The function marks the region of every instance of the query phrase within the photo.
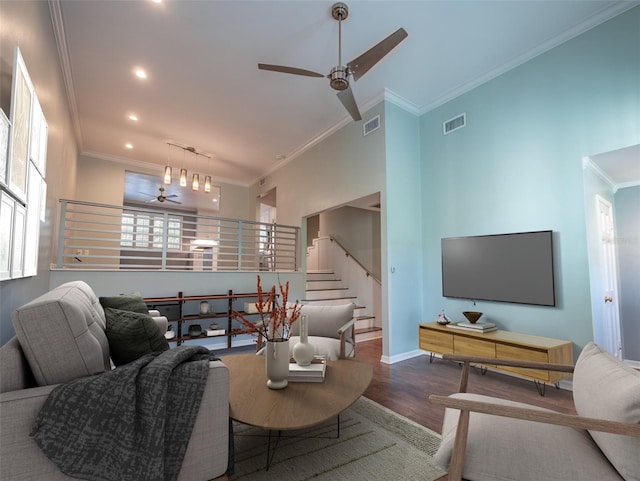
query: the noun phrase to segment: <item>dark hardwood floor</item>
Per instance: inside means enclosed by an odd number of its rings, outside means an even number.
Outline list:
[[[440,434],[445,409],[428,404],[428,396],[432,394],[449,395],[458,391],[461,367],[456,363],[445,361],[437,358],[430,364],[428,354],[389,365],[380,362],[382,351],[382,340],[376,340],[358,342],[356,350],[356,357],[371,364],[374,370],[373,379],[364,396]],[[544,407],[567,413],[575,414],[571,391],[557,389],[552,385],[547,385],[544,397],[539,395],[532,381],[489,371],[483,376],[478,369],[473,369],[469,379],[468,392],[494,396]]]

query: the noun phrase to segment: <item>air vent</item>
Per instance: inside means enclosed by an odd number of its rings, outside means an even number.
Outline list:
[[[380,127],[380,115],[378,115],[375,117],[363,124],[363,135],[365,136],[376,130]]]
[[[462,128],[466,126],[466,113],[463,113],[451,119],[444,122],[443,125],[443,135],[445,135]]]

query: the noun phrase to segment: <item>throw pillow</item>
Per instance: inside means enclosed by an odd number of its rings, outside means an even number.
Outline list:
[[[573,392],[576,411],[581,416],[631,423],[640,423],[640,373],[617,359],[590,341],[583,349],[576,363],[573,379]],[[625,480],[640,480],[640,437],[622,436],[593,430],[589,433],[601,450]]]
[[[147,314],[109,308],[105,308],[106,328],[105,332],[108,340],[111,358],[116,366],[124,365],[150,352],[164,351],[169,349],[169,345],[160,329],[152,318]]]
[[[144,302],[142,297],[138,295],[127,295],[123,294],[121,295],[106,297],[99,297],[99,301],[103,308],[109,308],[146,314],[149,313],[147,306]]]

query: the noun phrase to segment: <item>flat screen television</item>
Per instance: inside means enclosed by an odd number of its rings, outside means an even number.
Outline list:
[[[442,257],[442,295],[446,297],[472,299],[547,306],[555,306],[553,251],[552,230],[520,233],[446,238],[441,239]]]

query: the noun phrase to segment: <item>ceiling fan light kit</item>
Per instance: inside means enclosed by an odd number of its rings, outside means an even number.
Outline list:
[[[330,81],[331,88],[338,91],[337,96],[354,121],[361,121],[361,115],[350,86],[349,77],[353,77],[354,82],[358,80],[408,36],[407,32],[402,27],[350,62],[346,66],[342,65],[341,28],[342,21],[348,18],[349,12],[348,6],[342,2],[337,2],[331,6],[331,15],[338,23],[338,65],[331,68],[330,73],[326,76]],[[258,69],[310,77],[325,77],[325,75],[313,71],[292,67],[258,63]]]

